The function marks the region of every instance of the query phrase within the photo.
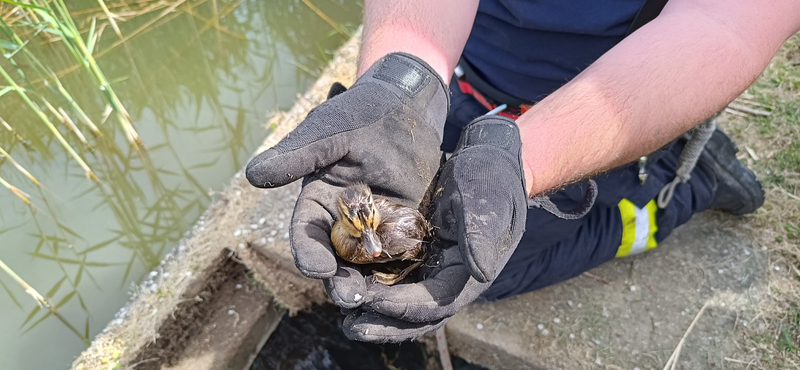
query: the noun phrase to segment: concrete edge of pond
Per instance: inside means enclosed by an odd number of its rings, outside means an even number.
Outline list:
[[[77,370],[104,369],[243,369],[249,366],[257,353],[285,313],[293,314],[327,299],[319,281],[303,278],[295,269],[289,253],[288,226],[292,207],[276,203],[295,202],[299,184],[279,189],[263,190],[250,186],[240,169],[224,190],[214,195],[215,200],[175,248],[164,257],[160,265],[140,284],[133,289],[130,300],[73,363],[71,368]],[[270,133],[256,153],[274,145],[300,123],[310,110],[325,99],[330,86],[335,80],[350,86],[355,79],[355,68],[361,31],[359,30],[338,51],[320,77],[303,95],[299,95],[295,104],[288,112],[275,114],[266,125]]]

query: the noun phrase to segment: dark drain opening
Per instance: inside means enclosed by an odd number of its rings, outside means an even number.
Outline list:
[[[335,305],[318,305],[308,312],[302,312],[294,317],[285,317],[259,353],[249,370],[376,370],[380,369],[393,370],[432,370],[441,368],[438,362],[438,357],[432,357],[422,343],[409,342],[399,345],[389,344],[381,345],[351,341],[342,334],[341,325],[343,317]],[[454,368],[458,370],[485,370],[485,368],[469,364],[459,358],[453,358]]]

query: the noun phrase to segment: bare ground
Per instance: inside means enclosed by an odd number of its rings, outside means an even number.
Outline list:
[[[770,111],[768,116],[756,115],[730,111],[722,116],[722,126],[735,140],[740,148],[739,158],[755,171],[765,187],[766,201],[762,208],[738,223],[737,227],[750,232],[768,255],[770,267],[768,280],[769,296],[761,305],[754,319],[741,328],[737,342],[741,351],[730,363],[744,365],[751,369],[800,369],[800,258],[800,33],[788,40],[756,83],[736,101],[757,110]]]

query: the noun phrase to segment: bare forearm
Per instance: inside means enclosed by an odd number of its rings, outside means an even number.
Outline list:
[[[448,83],[453,70],[458,61],[471,29],[477,10],[478,0],[365,0],[364,31],[358,66],[358,76],[362,74],[378,59],[391,52],[406,52],[420,58],[426,62]]]
[[[530,194],[534,195],[596,173],[624,164],[653,151],[675,138],[726,105],[751,84],[764,69],[782,42],[798,28],[798,6],[782,0],[784,13],[771,11],[755,14],[746,11],[747,6],[712,14],[691,5],[691,0],[672,0],[660,17],[621,42],[573,80],[536,105],[518,120],[523,138],[523,155]],[[704,7],[716,10],[726,8],[725,2],[715,1],[718,5]],[[763,7],[776,6],[769,1],[761,1]]]

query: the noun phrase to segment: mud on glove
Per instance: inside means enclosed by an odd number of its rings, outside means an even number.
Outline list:
[[[421,60],[408,54],[392,53],[379,60],[347,90],[335,85],[329,100],[313,109],[299,126],[275,146],[261,153],[251,160],[246,169],[246,177],[252,185],[262,188],[275,188],[304,177],[303,186],[291,222],[291,247],[296,266],[305,275],[312,278],[324,278],[334,301],[341,305],[358,305],[354,300],[357,293],[363,296],[367,287],[356,266],[346,267],[334,254],[330,239],[331,229],[337,215],[336,200],[346,186],[359,182],[369,185],[374,193],[417,209],[440,166],[440,146],[445,119],[449,108],[449,95],[446,86],[437,73]]]
[[[378,342],[398,342],[418,337],[441,326],[462,308],[473,301],[492,284],[516,248],[523,234],[528,206],[521,157],[521,142],[518,128],[511,119],[495,116],[477,118],[464,131],[455,153],[444,165],[435,190],[432,222],[435,232],[433,256],[419,273],[420,280],[416,283],[387,286],[376,284],[368,286],[367,294],[362,305],[348,314],[344,322],[344,333],[351,339]]]

